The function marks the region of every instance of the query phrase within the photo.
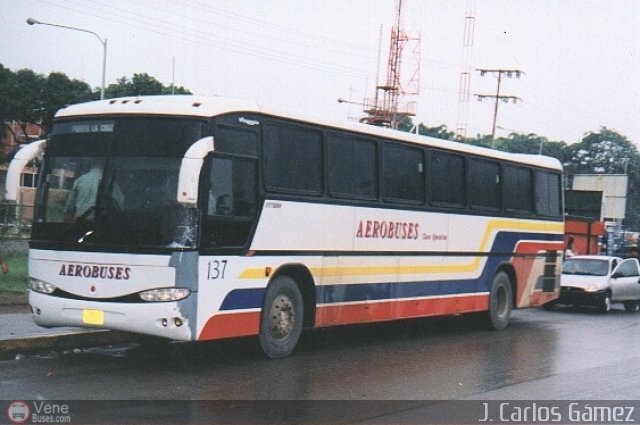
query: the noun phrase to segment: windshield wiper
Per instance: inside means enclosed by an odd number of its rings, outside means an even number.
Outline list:
[[[82,236],[78,239],[78,243],[82,244],[85,240],[87,238],[93,234],[94,232],[94,230],[89,230]]]

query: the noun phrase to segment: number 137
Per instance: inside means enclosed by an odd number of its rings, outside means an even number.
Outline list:
[[[212,280],[221,279],[225,279],[225,273],[227,264],[227,260],[216,260],[208,262],[207,279]]]

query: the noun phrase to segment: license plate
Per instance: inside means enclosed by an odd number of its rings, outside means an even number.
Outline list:
[[[94,310],[84,309],[82,316],[82,320],[84,324],[101,326],[104,325],[104,312],[100,310]]]

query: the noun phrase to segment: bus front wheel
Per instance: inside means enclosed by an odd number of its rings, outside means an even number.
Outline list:
[[[269,284],[261,314],[259,340],[264,353],[270,358],[280,358],[288,356],[293,350],[298,342],[302,331],[304,313],[303,308],[303,299],[297,284],[291,277],[283,275],[277,277]]]
[[[501,271],[496,274],[493,280],[489,297],[489,310],[486,314],[486,322],[490,329],[497,330],[501,330],[507,327],[513,307],[513,297],[511,283],[509,276],[505,272]]]

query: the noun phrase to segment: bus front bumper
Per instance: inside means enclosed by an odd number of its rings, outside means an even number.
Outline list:
[[[109,329],[156,336],[176,340],[189,341],[194,339],[193,321],[185,311],[196,311],[192,306],[195,298],[195,294],[180,302],[129,303],[95,302],[84,300],[76,300],[52,296],[29,290],[29,302],[34,322],[38,325],[44,327],[79,327]]]

